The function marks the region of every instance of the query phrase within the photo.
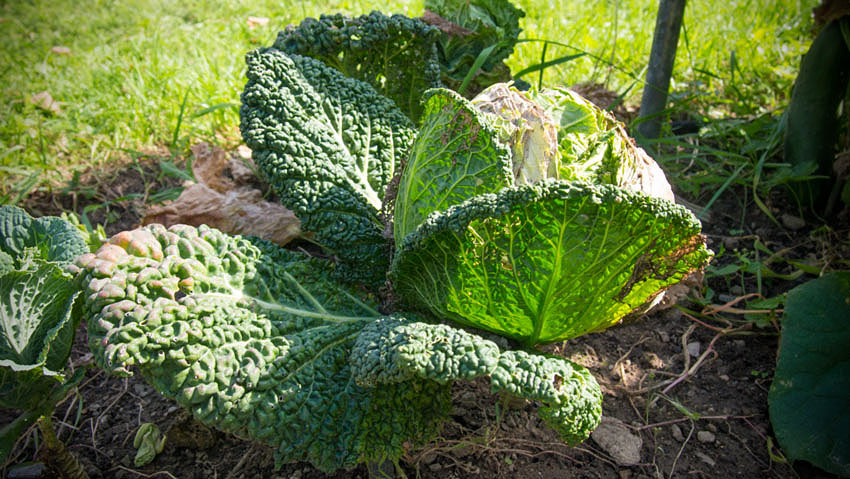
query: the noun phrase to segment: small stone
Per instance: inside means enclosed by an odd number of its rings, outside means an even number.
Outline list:
[[[672,436],[676,441],[683,442],[685,438],[684,437],[680,427],[678,425],[674,424],[671,427]]]
[[[718,429],[716,425],[712,423],[709,423],[708,426],[709,431],[713,432],[711,433],[716,433]],[[710,410],[709,412],[711,412]]]
[[[701,347],[701,346],[700,342],[691,342],[687,344],[687,348],[688,354],[692,357],[698,357],[700,353]]]
[[[142,384],[135,384],[133,387],[135,393],[141,397],[144,397],[150,394],[152,390],[149,386]]]
[[[718,294],[717,297],[720,303],[729,303],[735,300],[736,298],[735,296],[728,294],[723,293],[725,294]]]
[[[632,471],[628,469],[623,469],[618,471],[618,475],[620,479],[630,479],[632,476]]]
[[[603,417],[601,424],[590,434],[593,440],[620,465],[625,466],[637,465],[640,461],[640,450],[642,445],[642,441],[640,437],[632,433],[626,425],[616,419]]]
[[[10,479],[40,479],[46,477],[46,468],[44,464],[40,462],[34,462],[36,463],[22,464],[17,466],[13,466],[8,470],[6,478]]]
[[[727,237],[723,239],[723,243],[726,249],[731,250],[733,250],[739,247],[739,239],[736,237]]]
[[[700,442],[705,443],[712,443],[714,442],[716,438],[715,434],[709,431],[699,431],[697,434],[697,438]]]
[[[698,451],[694,453],[700,460],[713,467],[717,464],[716,463],[712,458],[705,454],[701,452]]]
[[[252,150],[244,144],[240,144],[237,148],[236,151],[239,157],[243,159],[251,159],[252,157]]]
[[[738,349],[743,349],[746,345],[745,341],[740,339],[733,341],[733,346]]]
[[[718,376],[722,381],[727,382],[731,379],[730,378],[729,376],[725,374],[722,374]]]
[[[790,230],[795,231],[802,229],[806,226],[806,222],[801,218],[788,214],[781,215],[780,220],[782,222],[783,226]]]
[[[435,472],[441,470],[443,466],[441,464],[437,463],[433,463],[428,466],[430,470]]]
[[[433,463],[437,459],[437,455],[433,452],[429,452],[429,453],[424,454],[421,459],[421,462],[426,465],[429,465]]]
[[[743,289],[740,285],[735,285],[730,288],[730,293],[736,296],[740,296],[743,295]]]
[[[659,336],[662,342],[669,342],[670,338],[669,334],[665,331],[659,331]]]

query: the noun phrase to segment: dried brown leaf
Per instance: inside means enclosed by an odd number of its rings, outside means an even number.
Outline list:
[[[55,114],[61,114],[61,109],[59,103],[54,100],[51,94],[47,91],[43,91],[32,96],[31,100],[35,106],[47,112]]]
[[[70,55],[71,53],[71,49],[65,46],[54,46],[51,48],[51,52],[56,54],[59,55]]]
[[[270,22],[269,18],[261,17],[250,16],[245,20],[250,29],[258,26],[262,27],[265,26]]]
[[[456,36],[460,37],[469,35],[473,33],[473,31],[465,28],[458,24],[444,18],[437,14],[426,9],[423,13],[421,20],[428,24],[436,27],[449,36]]]
[[[247,185],[254,180],[253,172],[240,160],[231,159],[224,150],[200,143],[191,148],[194,155],[193,170],[198,183],[188,185],[176,200],[165,205],[150,207],[141,224],[159,223],[169,226],[175,224],[186,224],[197,226],[204,224],[232,234],[253,235],[283,245],[301,234],[300,221],[292,212],[279,204],[265,201],[260,191]]]

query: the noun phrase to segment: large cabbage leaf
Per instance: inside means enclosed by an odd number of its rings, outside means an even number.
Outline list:
[[[476,195],[495,192],[513,184],[511,178],[511,155],[509,150],[499,142],[496,130],[470,102],[452,91],[444,89],[437,89],[426,92],[422,126],[411,148],[410,156],[405,163],[395,200],[394,217],[394,238],[398,248],[406,235],[413,231],[432,212],[441,211]]]
[[[397,14],[389,16],[375,10],[369,14],[353,18],[341,14],[321,15],[319,19],[307,18],[297,26],[291,25],[279,33],[273,46],[284,52],[312,57],[338,70],[347,76],[369,83],[381,94],[393,100],[402,111],[416,123],[422,113],[421,96],[425,90],[442,86],[440,79],[440,67],[436,46],[440,31],[422,21]]]
[[[33,218],[21,208],[3,205],[0,209],[0,406],[28,410],[34,410],[60,381],[60,376],[69,355],[79,317],[74,306],[79,292],[66,270],[77,256],[88,252],[88,247],[80,231],[70,223],[58,217]]]
[[[501,334],[530,345],[562,340],[609,327],[705,263],[710,255],[700,234],[700,223],[688,210],[670,202],[606,185],[546,180],[537,184],[508,188],[496,194],[481,195],[432,216],[404,240],[390,270],[395,292],[413,307],[452,320]]]
[[[8,272],[0,276],[0,406],[19,409],[32,409],[55,386],[59,384],[58,374],[63,370],[72,345],[76,323],[74,313],[74,302],[80,292],[73,282],[71,277],[55,264],[42,262],[28,270]]]
[[[286,54],[273,48],[252,51],[246,56],[248,81],[242,96],[240,129],[246,144],[253,150],[254,160],[285,206],[293,210],[302,222],[303,230],[315,232],[316,240],[339,260],[338,277],[353,281],[362,281],[374,287],[384,282],[389,249],[382,235],[384,227],[379,217],[385,188],[401,158],[405,157],[414,133],[414,125],[389,99],[380,95],[368,84],[348,77],[312,58]]]
[[[115,236],[96,253],[80,257],[86,300],[90,345],[97,364],[117,374],[129,374],[133,364],[158,391],[192,411],[195,417],[218,428],[277,446],[276,463],[307,460],[327,472],[363,461],[398,460],[407,445],[431,439],[450,412],[451,381],[490,375],[493,389],[544,402],[539,414],[569,441],[583,440],[599,421],[601,392],[588,371],[561,358],[500,350],[494,343],[454,328],[422,322],[413,317],[383,316],[376,312],[374,301],[330,280],[332,263],[278,248],[261,240],[228,236],[211,228],[178,226],[167,229],[154,225]]]

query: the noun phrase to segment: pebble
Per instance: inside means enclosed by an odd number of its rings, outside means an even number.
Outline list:
[[[35,462],[37,463],[25,464],[11,467],[8,471],[6,477],[9,479],[41,479],[46,477],[46,468],[44,464],[40,462]]]
[[[743,295],[743,289],[742,287],[738,285],[733,285],[735,286],[730,287],[730,293],[736,296],[739,296]]]
[[[153,390],[153,389],[146,385],[142,384],[135,384],[133,387],[135,393],[141,397],[144,397],[150,394]]]
[[[788,214],[784,214],[779,218],[784,227],[793,231],[800,230],[806,226],[806,222],[801,218]]]
[[[698,357],[700,354],[701,346],[700,342],[691,342],[687,344],[687,346],[688,354],[692,357]]]
[[[737,298],[735,296],[728,294],[718,294],[717,297],[719,302],[722,303],[728,303],[733,301]]]
[[[632,476],[632,471],[627,469],[623,469],[617,472],[620,479],[630,479]]]
[[[712,443],[714,442],[716,438],[715,434],[709,431],[699,431],[697,434],[697,438],[700,442],[705,443]]]
[[[623,423],[616,419],[603,417],[601,424],[591,434],[592,439],[608,454],[613,458],[616,463],[622,466],[630,466],[640,463],[640,452],[642,444],[641,438],[630,431]]]
[[[722,374],[718,376],[722,381],[726,381],[725,382],[730,380],[730,378],[729,376],[725,374]]]
[[[711,433],[716,433],[717,431],[718,430],[716,425],[712,423],[709,423],[708,426],[709,431],[713,432]]]
[[[685,438],[684,437],[680,427],[678,425],[674,424],[671,427],[672,435],[675,440],[681,442],[683,442]]]
[[[670,337],[668,333],[665,331],[659,331],[659,336],[662,342],[668,342],[670,341]]]
[[[714,467],[717,463],[709,456],[701,452],[698,451],[694,453],[698,458],[710,466]]]
[[[745,341],[740,339],[736,340],[735,339],[732,343],[735,348],[739,349],[743,349],[746,345]]]

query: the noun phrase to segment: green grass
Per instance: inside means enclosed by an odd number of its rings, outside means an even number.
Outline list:
[[[202,139],[228,145],[238,144],[238,102],[244,82],[244,53],[273,42],[278,29],[323,12],[342,12],[355,15],[377,9],[416,16],[422,12],[422,1],[384,3],[361,1],[331,1],[326,7],[303,1],[195,1],[140,0],[129,2],[35,1],[31,2],[0,1],[0,33],[4,46],[0,53],[0,178],[0,198],[8,202],[19,199],[42,180],[70,177],[69,169],[97,167],[127,156],[122,151],[187,144],[176,139]],[[690,2],[674,76],[674,98],[684,98],[681,106],[707,116],[748,115],[783,107],[801,55],[810,41],[810,9],[814,2],[760,0],[747,2]],[[602,0],[583,2],[521,0],[518,4],[527,12],[522,37],[553,40],[571,47],[549,46],[547,58],[583,51],[588,56],[545,70],[544,83],[550,85],[597,81],[635,101],[639,96],[654,25],[656,4],[634,0]],[[515,71],[540,61],[541,42],[522,43],[508,62]],[[48,113],[33,103],[32,96],[45,90],[61,105],[59,114]],[[270,17],[268,25],[249,27],[248,16]],[[69,47],[70,55],[52,52],[55,46]]]

